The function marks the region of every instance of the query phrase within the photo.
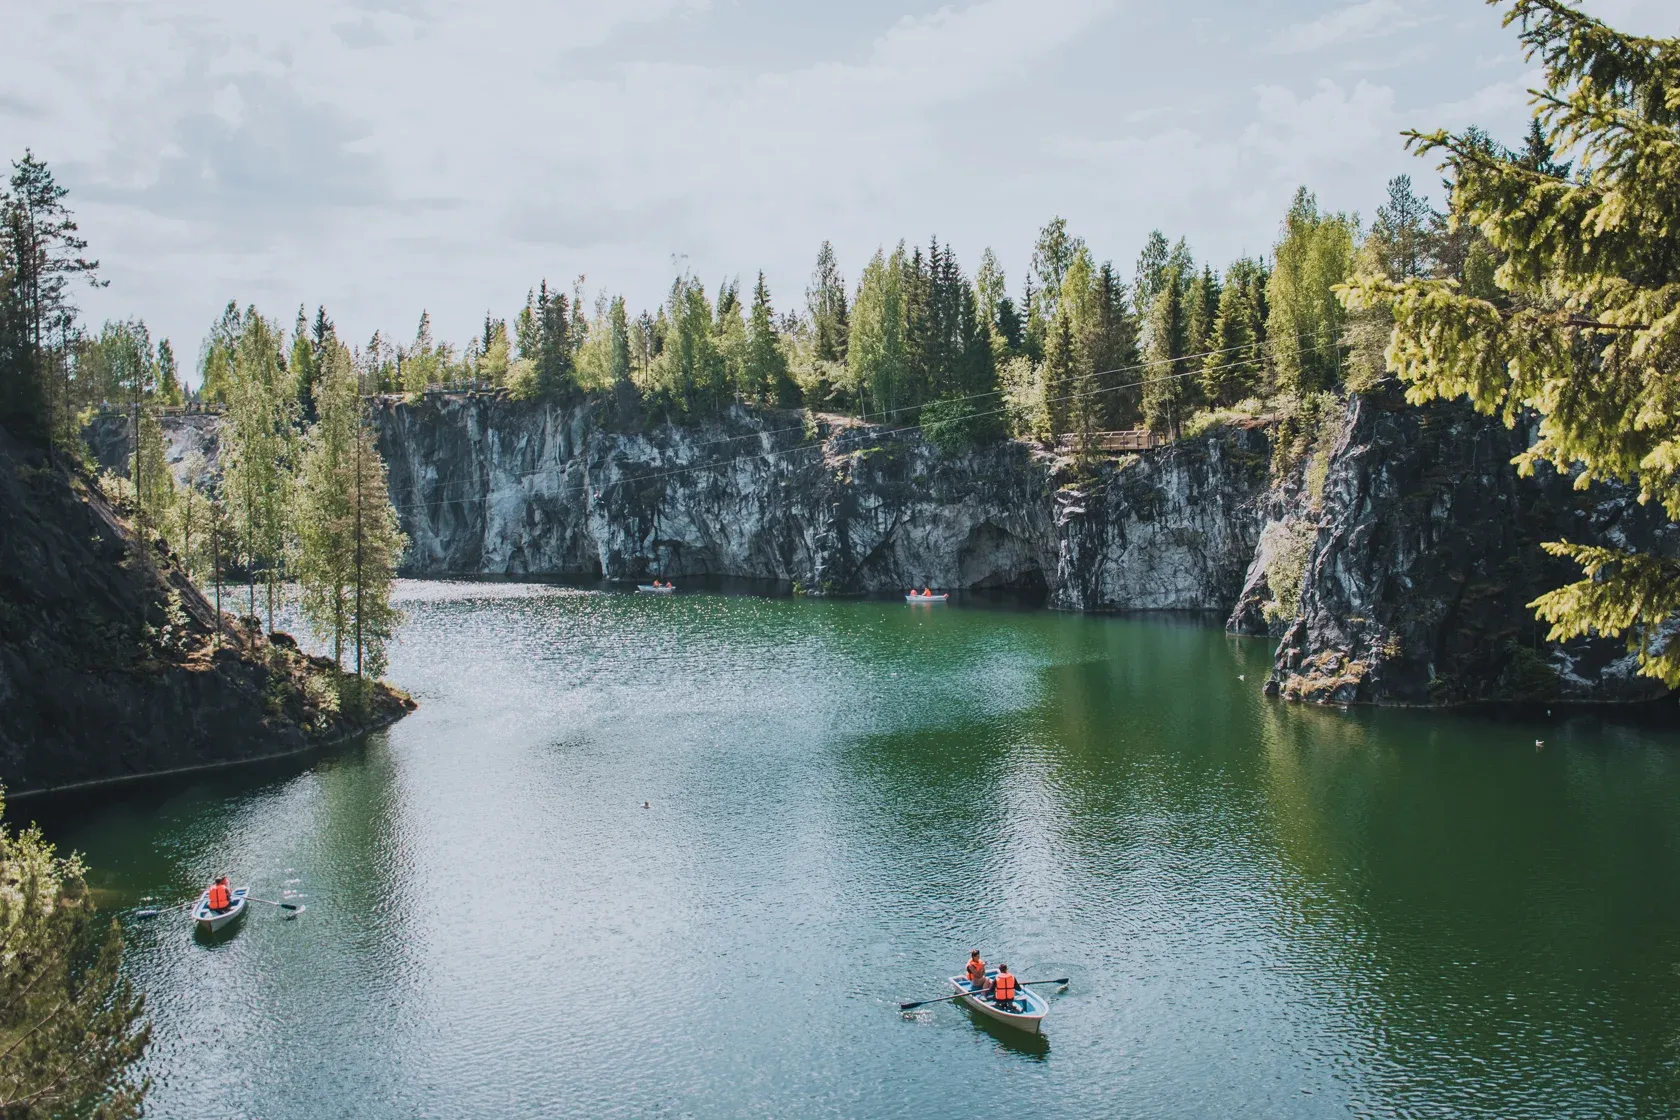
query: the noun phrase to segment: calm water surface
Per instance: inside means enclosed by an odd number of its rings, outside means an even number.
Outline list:
[[[1411,713],[1287,708],[1260,695],[1270,647],[1186,624],[1009,610],[692,595],[666,599],[537,585],[404,584],[408,620],[391,671],[423,707],[382,737],[314,762],[185,780],[96,800],[16,805],[91,858],[107,906],[186,897],[223,868],[264,896],[305,902],[299,921],[256,906],[231,938],[200,944],[182,917],[130,922],[130,965],[152,1000],[157,1117],[971,1117],[1668,1116],[1680,1108],[1680,738],[1584,723],[1544,727]],[[1035,1042],[944,1004],[904,1017],[897,1002],[937,995],[972,946],[1032,977],[1071,976]]]

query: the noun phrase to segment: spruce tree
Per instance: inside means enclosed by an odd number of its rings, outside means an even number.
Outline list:
[[[743,386],[752,399],[771,404],[784,405],[791,403],[791,396],[794,388],[788,373],[788,363],[779,333],[776,329],[774,312],[764,275],[760,271],[754,290],[751,311],[747,325],[748,349]]]
[[[821,246],[807,295],[807,307],[815,337],[815,358],[822,362],[844,363],[848,353],[850,320],[845,282],[840,272],[832,244],[825,240]]]
[[[1570,179],[1550,153],[1543,160],[1498,150],[1477,135],[1436,132],[1412,136],[1422,151],[1442,154],[1451,175],[1451,211],[1459,226],[1475,228],[1500,259],[1492,292],[1477,292],[1467,278],[1394,280],[1379,274],[1362,275],[1342,293],[1352,307],[1388,307],[1396,321],[1387,364],[1405,381],[1410,401],[1466,397],[1479,409],[1514,425],[1532,412],[1539,416],[1539,439],[1517,462],[1525,473],[1546,462],[1584,485],[1601,478],[1636,482],[1642,501],[1658,501],[1671,519],[1680,516],[1680,237],[1680,39],[1628,36],[1558,0],[1513,0],[1505,16],[1546,75],[1536,103],[1546,148],[1571,156],[1582,171]],[[1593,632],[1626,636],[1646,674],[1680,688],[1680,643],[1659,639],[1662,628],[1680,614],[1680,559],[1634,549],[1556,541],[1545,548],[1580,565],[1585,577],[1532,603],[1558,641]]]
[[[1169,266],[1163,276],[1150,314],[1142,399],[1144,422],[1150,430],[1176,437],[1193,411],[1199,386],[1191,379],[1192,365],[1187,361],[1189,324],[1186,303],[1186,287],[1177,266]]]
[[[1187,325],[1187,354],[1201,356],[1213,349],[1214,325],[1218,315],[1218,306],[1221,290],[1219,279],[1210,268],[1206,268],[1190,282],[1186,303]]]
[[[319,376],[314,351],[309,335],[309,323],[304,306],[300,303],[295,319],[287,367],[292,382],[291,389],[299,413],[307,420],[313,418],[313,387]]]

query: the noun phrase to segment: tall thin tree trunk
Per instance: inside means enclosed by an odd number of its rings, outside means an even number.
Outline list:
[[[213,574],[215,601],[215,647],[220,648],[222,626],[221,584],[219,541],[219,521],[213,511],[212,529],[213,547]]]

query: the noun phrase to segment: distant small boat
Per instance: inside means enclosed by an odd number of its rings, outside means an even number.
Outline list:
[[[1041,1022],[1050,1008],[1046,998],[1024,986],[1018,986],[1015,1004],[1019,1011],[1011,1012],[1000,1008],[984,995],[984,989],[976,989],[962,976],[949,977],[952,988],[964,994],[959,1002],[984,1015],[1030,1034],[1039,1035]],[[988,978],[996,976],[996,970],[987,970]]]
[[[923,595],[912,593],[905,596],[907,603],[939,604],[948,602],[950,596],[945,593],[933,595]]]
[[[638,591],[642,593],[655,594],[662,594],[666,595],[675,593],[676,588],[671,585],[664,586],[644,585],[638,585]]]
[[[210,910],[208,903],[208,891],[204,892],[192,907],[191,915],[202,932],[210,933],[219,931],[242,915],[246,908],[248,888],[241,887],[231,890],[231,906],[226,910],[218,913]]]

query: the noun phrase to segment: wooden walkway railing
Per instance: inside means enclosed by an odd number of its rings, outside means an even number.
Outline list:
[[[1142,451],[1164,446],[1172,442],[1169,435],[1144,429],[1092,433],[1090,445],[1093,450],[1108,452]],[[1061,446],[1077,450],[1083,440],[1079,433],[1066,433],[1061,440]]]

